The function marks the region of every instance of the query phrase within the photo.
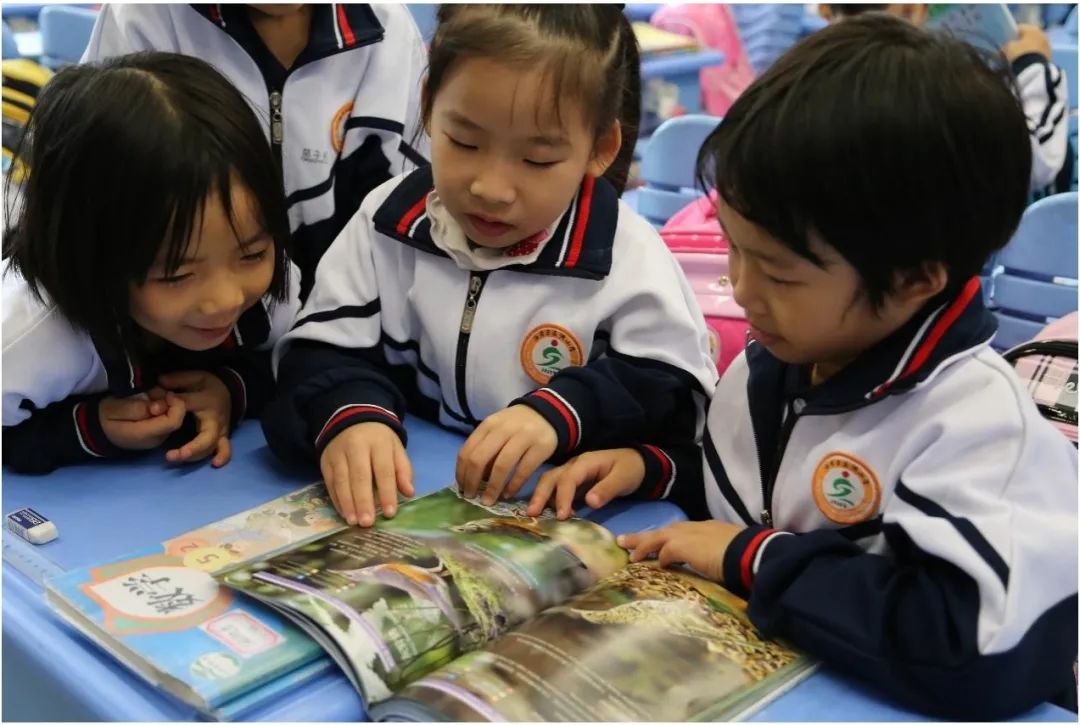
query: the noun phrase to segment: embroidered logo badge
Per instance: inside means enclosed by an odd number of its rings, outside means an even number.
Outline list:
[[[836,523],[848,525],[868,520],[878,512],[881,495],[880,484],[874,471],[859,459],[849,454],[841,452],[832,452],[825,456],[816,467],[813,477],[812,489],[815,503],[828,519]]]
[[[335,114],[331,123],[330,132],[332,145],[336,153],[340,154],[343,148],[345,133],[345,123],[349,117],[354,107],[354,103],[350,101],[341,106]]]
[[[558,325],[547,323],[535,327],[527,333],[521,344],[520,358],[523,369],[532,380],[540,384],[546,384],[553,375],[566,368],[583,364],[583,353],[581,343],[572,332]]]

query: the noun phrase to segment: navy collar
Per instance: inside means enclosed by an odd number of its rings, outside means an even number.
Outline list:
[[[952,299],[928,306],[890,336],[866,351],[832,378],[817,386],[811,386],[807,367],[786,364],[776,358],[760,344],[752,343],[746,350],[751,379],[749,384],[756,389],[777,391],[786,401],[799,396],[803,402],[801,414],[838,413],[864,406],[891,395],[907,392],[929,377],[947,361],[986,343],[997,329],[996,318],[984,307],[979,280],[975,277],[968,281]]]
[[[150,357],[116,341],[92,336],[91,340],[107,374],[108,393],[115,397],[124,397],[147,390],[155,385],[158,374],[171,370],[180,370],[196,366],[200,369],[205,369],[208,362],[226,356],[240,348],[254,348],[268,341],[271,328],[271,318],[264,298],[243,313],[227,338],[215,348],[202,352],[193,352],[169,345],[165,351]]]
[[[266,46],[252,24],[245,4],[191,4],[194,10],[234,39],[257,64],[269,85],[280,89],[289,73],[304,65],[335,54],[381,41],[386,33],[369,4],[325,3],[311,3],[311,19],[308,43],[290,69],[286,70]]]
[[[577,277],[600,280],[610,273],[613,246],[619,211],[617,191],[605,179],[586,176],[568,208],[559,220],[551,237],[536,260],[526,265],[511,265],[499,269],[533,273]],[[413,171],[393,190],[374,215],[373,222],[378,232],[425,252],[449,258],[447,254],[436,245],[431,236],[431,224],[426,213],[427,196],[434,189],[430,165]]]

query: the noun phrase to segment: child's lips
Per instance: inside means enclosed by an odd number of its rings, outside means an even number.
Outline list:
[[[513,228],[512,224],[474,214],[468,214],[467,216],[471,224],[477,229],[486,235],[493,236],[498,236],[507,232]]]
[[[763,330],[751,323],[750,328],[751,336],[762,345],[768,346],[781,340],[780,336]]]
[[[189,326],[189,328],[197,334],[207,339],[217,339],[226,336],[232,328],[231,324],[226,326],[216,327],[209,327]]]

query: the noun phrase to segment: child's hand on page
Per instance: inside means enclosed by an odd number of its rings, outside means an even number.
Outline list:
[[[1011,62],[1028,53],[1036,53],[1049,60],[1052,55],[1051,46],[1047,35],[1035,25],[1021,24],[1018,27],[1018,37],[1002,46],[1002,50],[1007,59]]]
[[[627,495],[639,489],[645,474],[645,465],[641,455],[635,449],[623,448],[588,452],[580,455],[542,475],[529,502],[527,513],[531,516],[538,516],[553,497],[557,517],[562,521],[573,514],[572,504],[579,488],[589,488],[584,500],[590,508],[598,509],[615,498]]]
[[[399,435],[387,425],[377,422],[363,422],[349,427],[334,437],[324,449],[320,458],[320,468],[334,507],[348,523],[368,527],[375,522],[375,491],[384,515],[392,518],[396,512],[398,491],[410,498],[414,492],[412,468]]]
[[[182,426],[186,410],[184,402],[176,394],[169,393],[158,399],[149,399],[142,394],[123,398],[104,397],[98,404],[98,414],[102,428],[107,438],[117,447],[127,450],[146,450],[158,447],[175,431]]]
[[[679,563],[687,565],[709,579],[723,583],[723,563],[726,550],[734,538],[745,527],[720,521],[712,520],[695,522],[679,522],[660,529],[619,536],[616,543],[630,551],[630,562],[640,562],[654,553],[661,566],[667,567]]]
[[[554,454],[559,441],[553,427],[538,413],[525,405],[514,405],[486,418],[468,438],[459,453],[456,469],[456,479],[464,495],[469,498],[475,497],[485,479],[488,483],[483,500],[484,505],[492,505],[499,497],[508,498],[516,494],[538,467]]]

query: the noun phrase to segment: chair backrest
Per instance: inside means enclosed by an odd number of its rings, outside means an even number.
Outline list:
[[[1065,72],[1069,96],[1069,108],[1073,110],[1078,108],[1077,86],[1078,82],[1078,48],[1075,41],[1071,44],[1056,44],[1052,46],[1052,62]]]
[[[1003,270],[994,280],[994,300],[1000,328],[993,344],[995,348],[1003,350],[1034,337],[1050,320],[1062,317],[1078,309],[1077,283],[1078,273],[1077,225],[1078,193],[1071,192],[1043,198],[1027,208],[1015,235],[997,259]]]
[[[14,59],[20,57],[18,46],[14,32],[6,22],[2,22],[2,57],[5,59]]]
[[[409,9],[425,43],[430,43],[432,39],[437,23],[437,19],[436,15],[439,5],[432,3],[409,3],[405,6]]]
[[[79,62],[88,44],[97,16],[97,11],[88,8],[65,5],[51,5],[43,8],[39,16],[39,25],[42,47],[41,64],[52,69]]]
[[[721,119],[713,116],[697,115],[686,115],[666,120],[650,138],[643,152],[640,174],[646,186],[637,190],[637,211],[657,227],[661,226],[675,213],[700,196],[702,192],[696,188],[695,170],[697,155],[705,139],[716,127]]]

